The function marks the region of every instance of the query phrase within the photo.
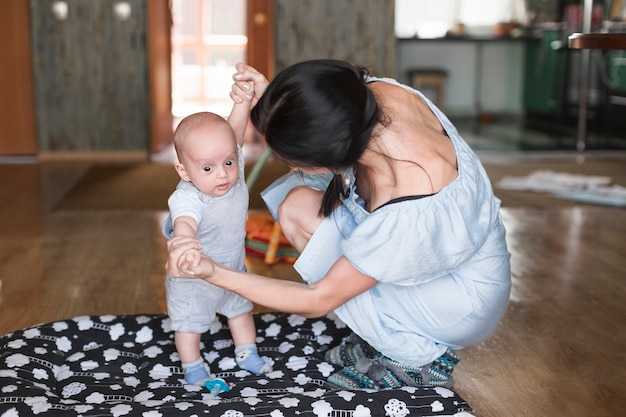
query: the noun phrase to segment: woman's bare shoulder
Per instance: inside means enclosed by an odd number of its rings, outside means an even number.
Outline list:
[[[376,96],[388,122],[381,135],[381,139],[386,143],[387,149],[392,150],[392,157],[413,162],[413,167],[409,164],[411,171],[415,166],[420,167],[415,173],[418,177],[413,177],[413,181],[424,175],[424,184],[435,193],[453,180],[457,176],[455,147],[446,135],[442,124],[422,97],[409,90],[394,84],[382,82],[377,82],[372,84],[372,90]]]
[[[399,85],[381,81],[370,84],[370,88],[384,113],[391,118],[401,121],[405,119],[414,121],[418,124],[424,126],[442,126],[428,105],[421,96]]]

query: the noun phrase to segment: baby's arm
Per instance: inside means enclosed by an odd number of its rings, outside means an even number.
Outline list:
[[[174,238],[179,237],[184,237],[191,238],[195,239],[198,227],[198,224],[194,218],[188,215],[181,215],[174,220],[173,225],[174,230],[173,235]]]
[[[239,145],[242,146],[244,134],[248,123],[249,114],[251,107],[254,107],[265,91],[269,83],[263,74],[259,73],[256,69],[248,65],[241,63],[237,63],[236,66],[237,73],[233,75],[234,83],[231,90],[230,95],[235,104],[228,120],[232,127],[235,131]],[[240,107],[240,105],[247,105],[247,106]]]
[[[241,103],[235,103],[231,112],[227,120],[233,129],[234,130],[239,147],[242,147],[244,142],[244,137],[248,122],[250,111],[250,101],[244,101]]]
[[[200,243],[196,240],[196,236],[198,225],[196,221],[190,216],[184,216],[177,217],[174,221],[174,231],[172,239],[168,240],[167,245],[169,252],[180,243],[184,241],[189,241],[194,240],[197,244],[197,248],[201,247]],[[191,255],[188,258],[188,262],[192,262],[188,268],[196,267],[200,260],[199,251],[197,256]],[[177,263],[179,265],[186,254],[185,253]],[[181,271],[186,272],[188,271],[180,269]]]
[[[228,117],[228,121],[235,133],[238,145],[243,147],[245,133],[248,123],[251,106],[251,102],[246,100],[240,101],[242,102],[235,101],[230,114]],[[253,83],[251,82],[246,84],[251,91],[253,90]]]

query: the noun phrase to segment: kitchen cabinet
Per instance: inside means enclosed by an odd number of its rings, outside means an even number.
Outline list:
[[[563,48],[563,32],[559,30],[542,30],[538,38],[527,41],[525,56],[524,87],[523,100],[525,112],[539,115],[557,117],[563,116],[565,104],[565,97],[567,50]]]

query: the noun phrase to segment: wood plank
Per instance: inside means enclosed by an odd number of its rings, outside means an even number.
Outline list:
[[[0,51],[2,62],[0,69],[0,91],[2,91],[2,100],[0,100],[0,124],[3,128],[3,133],[0,137],[0,155],[34,155],[37,149],[36,142],[34,89],[32,65],[30,25],[28,3],[22,0],[10,0],[3,2],[0,17]]]
[[[152,0],[147,2],[147,16],[148,24],[147,33],[150,105],[150,152],[157,153],[173,142],[172,88],[171,42],[172,14],[170,0]]]
[[[275,54],[274,47],[275,43],[274,30],[274,0],[247,0],[246,5],[246,27],[248,39],[246,62],[255,68],[269,80],[274,79]]]
[[[512,261],[513,288],[508,310],[496,332],[483,343],[460,351],[461,361],[455,372],[455,390],[474,407],[473,414],[478,417],[560,416],[621,416],[626,393],[623,388],[626,341],[622,326],[626,317],[626,288],[623,283],[626,272],[626,210],[612,207],[575,205],[567,207],[519,207],[502,209]],[[0,334],[36,324],[86,314],[156,313],[165,311],[163,287],[165,242],[159,231],[165,211],[95,210],[64,212],[50,210],[91,165],[88,161],[77,162],[0,165],[0,281]],[[249,258],[251,271],[283,279],[298,279],[290,264],[265,265],[261,258]]]

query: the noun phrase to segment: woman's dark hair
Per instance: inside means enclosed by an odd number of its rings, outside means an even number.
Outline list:
[[[252,111],[251,120],[257,130],[264,135],[268,145],[277,156],[292,166],[312,168],[327,168],[336,173],[324,196],[320,213],[327,217],[336,206],[343,191],[343,183],[339,171],[355,164],[363,154],[370,140],[373,128],[381,118],[381,111],[370,89],[366,87],[365,78],[369,73],[364,69],[339,60],[310,60],[293,65],[278,73]]]

